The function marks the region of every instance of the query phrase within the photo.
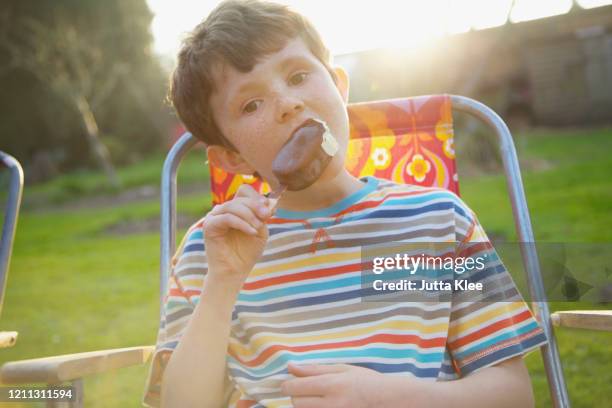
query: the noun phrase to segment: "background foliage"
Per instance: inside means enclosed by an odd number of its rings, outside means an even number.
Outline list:
[[[78,50],[76,54],[91,76],[91,99],[102,99],[92,109],[100,129],[101,139],[108,149],[115,164],[124,164],[132,162],[160,146],[167,132],[170,116],[164,102],[166,76],[152,50],[152,38],[149,28],[152,16],[144,0],[57,0],[51,1],[21,0],[4,3],[0,10],[0,72],[0,110],[2,119],[0,123],[1,148],[16,156],[26,168],[26,174],[30,181],[38,181],[75,168],[91,168],[93,164],[78,111],[35,73],[11,64],[11,48],[24,50],[28,45],[26,34],[28,24],[37,23],[51,32],[71,32],[81,44],[86,44],[87,50]],[[59,54],[56,60],[48,59],[37,66],[40,71],[52,69],[51,65],[61,62]],[[45,44],[58,49],[71,46],[66,44]]]

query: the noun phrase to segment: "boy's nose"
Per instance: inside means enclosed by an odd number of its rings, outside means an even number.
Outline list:
[[[279,98],[277,101],[277,118],[276,118],[278,122],[284,122],[292,118],[297,114],[304,110],[304,105],[302,101],[298,99],[294,98],[287,98]]]

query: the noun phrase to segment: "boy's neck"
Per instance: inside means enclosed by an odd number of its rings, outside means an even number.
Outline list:
[[[329,180],[319,180],[309,187],[303,190],[297,191],[285,191],[281,196],[278,203],[278,208],[290,211],[313,211],[329,207],[363,188],[365,183],[351,175],[346,169],[342,169],[339,173]]]

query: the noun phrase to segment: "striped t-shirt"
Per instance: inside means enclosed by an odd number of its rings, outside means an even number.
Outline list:
[[[260,259],[245,281],[233,310],[227,360],[226,399],[228,407],[291,407],[291,400],[281,394],[280,383],[292,377],[287,371],[288,362],[327,364],[343,363],[356,365],[392,375],[412,376],[433,381],[455,379],[529,351],[545,343],[546,337],[518,292],[514,283],[489,242],[475,215],[458,196],[446,190],[399,184],[366,176],[363,188],[330,207],[315,211],[297,212],[280,209],[268,222],[269,240]],[[458,292],[445,300],[436,302],[381,302],[364,300],[362,248],[367,245],[379,245],[386,242],[456,242],[463,247],[473,243],[470,256],[485,254],[488,260],[484,269],[471,279],[485,283],[479,302],[466,302]],[[162,314],[156,349],[144,397],[145,406],[159,406],[162,373],[172,352],[176,347],[200,297],[208,269],[201,220],[190,228],[177,251]],[[503,290],[505,302],[485,301],[498,295]]]

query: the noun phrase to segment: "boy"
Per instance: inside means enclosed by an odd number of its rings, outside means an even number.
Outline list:
[[[276,207],[249,186],[242,186],[232,200],[214,207],[202,220],[191,227],[177,252],[144,403],[150,406],[177,407],[442,407],[533,406],[531,384],[521,356],[547,340],[518,294],[502,264],[493,255],[484,280],[496,278],[509,281],[514,303],[466,303],[453,299],[432,304],[421,302],[365,302],[360,290],[361,246],[370,243],[401,242],[457,242],[484,246],[480,253],[495,255],[475,216],[456,195],[439,189],[402,185],[373,178],[355,179],[344,168],[349,130],[347,113],[348,79],[343,69],[330,67],[328,53],[315,30],[303,17],[281,5],[246,0],[222,2],[184,43],[172,81],[171,99],[186,128],[207,144],[208,160],[232,173],[260,175],[274,190],[280,186],[270,169],[275,155],[297,128],[310,118],[326,122],[341,148],[317,181],[305,190],[283,192]]]

